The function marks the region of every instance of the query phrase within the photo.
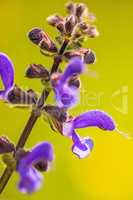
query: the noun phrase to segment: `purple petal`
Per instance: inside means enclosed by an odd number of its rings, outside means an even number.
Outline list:
[[[28,168],[30,169],[25,169],[26,171],[25,175],[24,175],[20,177],[20,181],[18,185],[19,190],[23,193],[31,193],[37,191],[41,186],[42,180],[42,176],[38,171],[33,168]]]
[[[73,125],[73,121],[69,121],[71,122],[67,122],[63,123],[63,128],[62,132],[64,136],[68,137],[72,137],[72,135],[74,130]]]
[[[83,128],[91,126],[95,126],[104,130],[106,130],[111,131],[115,129],[115,123],[111,117],[106,113],[102,111],[96,110],[91,110],[93,111],[89,111],[80,115],[73,120],[74,128]]]
[[[42,142],[44,143],[41,143],[34,147],[30,153],[24,158],[25,165],[32,165],[32,164],[37,162],[39,160],[43,159],[48,161],[52,161],[54,156],[53,153],[53,149],[51,144],[47,142]]]
[[[5,54],[4,53],[0,53],[0,73],[2,81],[4,86],[4,90],[1,90],[0,93],[0,98],[5,98],[8,91],[13,87],[14,81],[14,67],[12,62],[9,57]]]
[[[79,99],[79,90],[75,88],[69,87],[66,85],[64,85],[64,86],[60,88],[60,87],[57,86],[55,89],[56,101],[58,106],[60,107],[69,108],[74,106],[78,103]]]
[[[84,68],[84,66],[83,62],[80,58],[76,57],[72,59],[71,60],[64,72],[60,79],[59,84],[60,85],[65,83],[68,78],[75,74],[79,74],[83,72]]]
[[[40,187],[42,180],[40,173],[33,167],[33,164],[37,163],[38,161],[43,160],[48,161],[48,162],[53,160],[53,150],[52,145],[47,142],[44,142],[39,144],[32,149],[32,151],[19,161],[19,163],[17,167],[17,171],[19,172],[20,176],[20,181],[18,185],[19,189],[24,192],[28,192],[29,193],[35,191]]]
[[[77,155],[80,159],[87,157],[90,153],[94,145],[93,146],[93,141],[88,137],[82,138],[78,137],[80,136],[78,135],[74,132],[73,131],[72,138],[74,143],[72,147],[72,152]]]

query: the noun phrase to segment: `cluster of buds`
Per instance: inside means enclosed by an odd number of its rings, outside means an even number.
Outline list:
[[[91,126],[96,127],[104,131],[111,131],[116,130],[116,125],[112,118],[105,112],[98,110],[94,110],[88,111],[77,116],[71,116],[68,111],[79,102],[81,84],[80,83],[80,75],[84,73],[86,64],[93,64],[95,61],[95,53],[89,48],[83,48],[83,41],[86,36],[92,38],[96,37],[98,33],[95,26],[92,24],[95,18],[88,10],[85,4],[79,3],[68,3],[66,6],[68,15],[64,17],[57,15],[50,16],[48,19],[49,24],[56,28],[59,32],[58,38],[54,38],[60,43],[56,44],[41,28],[34,28],[28,33],[28,37],[32,43],[38,46],[43,54],[47,56],[53,56],[54,63],[50,70],[40,64],[30,64],[26,70],[25,77],[31,79],[40,79],[43,84],[44,89],[40,97],[31,88],[27,91],[23,90],[14,83],[14,67],[12,62],[6,54],[0,52],[0,73],[4,87],[4,90],[0,90],[0,98],[10,104],[19,106],[26,105],[32,107],[32,114],[17,145],[16,146],[5,137],[0,137],[0,154],[3,154],[3,160],[9,169],[14,170],[20,175],[20,179],[18,185],[19,190],[24,193],[31,193],[39,189],[42,183],[42,176],[40,172],[46,172],[54,158],[53,146],[48,142],[44,141],[29,150],[25,150],[23,147],[27,137],[32,129],[37,118],[35,117],[43,116],[44,120],[49,123],[51,129],[72,140],[72,144],[71,151],[81,159],[88,157],[93,148],[93,140],[89,137],[80,137],[77,133],[77,129],[91,127]],[[54,96],[54,105],[52,104],[46,105],[46,99],[52,89]],[[59,64],[64,60],[69,61],[64,71],[59,68]],[[0,182],[5,181],[3,176]]]
[[[47,35],[48,34],[41,29],[39,28],[35,28],[31,30],[28,35],[29,39],[36,45],[40,47],[40,49],[45,51],[48,52],[53,53],[57,53],[57,48],[53,41],[52,42],[51,38]]]
[[[66,7],[68,14],[66,17],[61,16],[56,14],[48,17],[47,20],[50,25],[56,28],[59,32],[59,34],[55,39],[60,45],[63,43],[64,39],[69,40],[69,44],[68,44],[66,49],[67,51],[63,56],[62,54],[62,59],[68,58],[69,59],[76,56],[83,58],[86,64],[90,64],[94,63],[95,59],[95,55],[94,52],[89,49],[81,48],[83,44],[84,39],[87,37],[93,38],[98,36],[98,32],[96,26],[93,25],[94,19],[95,19],[94,15],[89,12],[87,7],[85,4],[79,3],[67,3]],[[57,55],[59,53],[58,44],[52,40],[48,34],[40,28],[35,27],[31,30],[28,35],[29,38],[34,44],[38,46],[43,54],[49,56]]]

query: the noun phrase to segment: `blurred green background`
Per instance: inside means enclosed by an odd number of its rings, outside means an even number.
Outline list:
[[[26,146],[31,147],[40,141],[45,140],[49,141],[53,143],[56,155],[55,162],[50,173],[45,174],[45,183],[39,192],[29,196],[21,194],[16,188],[16,184],[19,176],[15,173],[0,198],[2,200],[26,200],[30,199],[35,200],[39,199],[52,200],[66,200],[70,199],[83,200],[133,200],[133,139],[127,140],[115,132],[111,133],[104,132],[95,128],[90,128],[77,131],[84,136],[90,135],[94,139],[95,147],[88,159],[80,160],[73,155],[70,150],[71,144],[70,140],[55,133],[51,133],[49,126],[40,118],[33,130]],[[110,113],[117,123],[118,128],[123,131],[128,132],[132,138],[132,112],[133,108],[132,81],[132,53],[131,38],[133,34],[132,19],[133,2],[130,0],[83,0],[89,7],[92,12],[96,14],[98,28],[100,32],[100,38],[88,40],[85,46],[91,48],[96,52],[97,58],[97,63],[89,68],[93,72],[88,72],[88,76],[82,75],[82,84],[83,90],[81,97],[81,103],[72,112],[77,114],[86,110],[93,109],[102,109]],[[46,1],[42,0],[0,0],[0,50],[8,54],[14,63],[15,69],[15,82],[19,85],[26,89],[31,88],[41,92],[42,87],[39,81],[27,80],[24,76],[25,69],[29,63],[40,63],[50,67],[52,62],[51,60],[42,56],[39,52],[38,48],[33,45],[28,41],[27,32],[33,27],[41,27],[48,31],[54,37],[56,33],[52,28],[47,25],[46,17],[54,12],[65,14],[65,10],[64,5],[67,1],[63,0]],[[7,134],[12,140],[16,142],[22,129],[29,115],[29,110],[15,109],[10,109],[8,105],[0,102],[0,134]],[[2,173],[3,168],[0,164],[0,172]],[[91,75],[96,72],[96,76]]]

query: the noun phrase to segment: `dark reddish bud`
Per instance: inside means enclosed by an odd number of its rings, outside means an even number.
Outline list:
[[[25,73],[25,76],[28,78],[41,78],[47,81],[50,79],[50,75],[49,72],[43,65],[39,64],[31,64],[27,69]]]
[[[38,28],[35,28],[31,30],[28,34],[29,39],[35,44],[38,45],[41,41],[43,38],[43,33],[42,29]]]
[[[69,14],[74,14],[75,10],[75,4],[73,2],[69,2],[66,4],[66,8]]]
[[[55,45],[50,38],[43,30],[38,28],[35,28],[31,30],[28,35],[29,39],[35,44],[37,45],[42,49],[46,51],[52,52],[53,53],[57,52],[57,49]]]
[[[34,95],[23,90],[17,86],[15,85],[13,89],[9,91],[8,96],[7,94],[7,99],[9,103],[13,104],[24,105],[31,105],[36,103],[36,96]]]
[[[75,16],[73,15],[71,15],[67,17],[66,20],[65,25],[65,29],[67,34],[71,34],[75,26],[76,22]]]
[[[42,160],[38,161],[38,162],[34,164],[34,167],[41,172],[44,172],[48,170],[48,161],[45,160]]]
[[[5,136],[1,136],[0,139],[0,154],[7,153],[9,153],[15,151],[15,148],[14,144],[10,142],[8,138]]]
[[[72,51],[68,51],[64,53],[64,56],[68,59],[70,59],[74,57],[78,57],[83,58],[85,64],[93,64],[94,63],[96,59],[95,54],[92,50],[85,48],[79,48],[78,50]]]
[[[64,19],[61,17],[57,15],[52,15],[48,17],[47,20],[49,24],[53,26],[58,26],[56,25],[62,22],[64,22]]]
[[[65,24],[64,26],[65,22],[64,19],[61,17],[57,15],[51,15],[53,16],[49,16],[47,19],[48,23],[53,26],[56,27],[63,35],[65,32]]]
[[[47,112],[51,117],[56,119],[57,121],[61,122],[65,122],[67,118],[67,114],[65,110],[62,108],[60,108],[57,106],[48,105],[44,107],[45,112]]]
[[[64,53],[64,56],[68,59],[70,59],[74,57],[82,57],[82,55],[80,51],[78,50],[74,50],[76,51],[68,51]]]
[[[89,26],[84,22],[80,22],[78,25],[78,26],[80,29],[80,30],[84,32],[84,31],[88,30]]]
[[[76,9],[76,15],[77,17],[81,17],[83,14],[86,8],[85,4],[84,4],[80,3],[82,4],[77,4]]]
[[[61,22],[57,24],[56,28],[63,34],[65,33],[65,26],[64,22]]]
[[[86,64],[93,64],[95,61],[96,60],[95,53],[91,51],[89,51],[85,53],[84,56],[84,60]]]
[[[99,35],[99,33],[96,27],[94,26],[90,26],[87,31],[88,36],[92,38],[98,37]]]

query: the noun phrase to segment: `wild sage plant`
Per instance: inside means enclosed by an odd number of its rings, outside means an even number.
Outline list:
[[[44,89],[40,97],[31,89],[24,91],[14,83],[14,67],[12,62],[6,54],[0,52],[0,73],[4,87],[4,90],[0,90],[0,98],[8,103],[18,107],[24,105],[31,108],[31,114],[21,134],[17,144],[15,145],[5,136],[0,136],[0,152],[3,161],[6,165],[6,169],[0,179],[0,192],[2,193],[13,172],[15,171],[19,174],[20,178],[18,185],[19,190],[24,193],[31,193],[39,189],[42,183],[42,177],[41,172],[46,172],[54,158],[53,146],[48,142],[44,141],[29,150],[24,148],[26,142],[36,122],[41,116],[45,116],[46,122],[48,122],[51,128],[51,131],[57,131],[62,135],[72,140],[72,152],[81,159],[82,159],[88,156],[93,148],[93,140],[89,137],[82,137],[78,135],[76,129],[94,126],[106,131],[112,131],[116,129],[115,123],[107,113],[99,110],[94,110],[88,111],[77,116],[73,116],[69,114],[69,110],[78,103],[80,90],[80,74],[84,73],[87,65],[95,63],[95,53],[89,48],[83,48],[84,40],[88,38],[94,38],[98,36],[98,32],[93,23],[95,19],[94,15],[88,12],[87,6],[81,3],[69,3],[66,5],[67,11],[67,16],[63,17],[59,15],[53,15],[47,18],[48,23],[58,31],[58,36],[56,37],[54,42],[45,31],[40,28],[34,28],[28,33],[28,37],[32,43],[39,47],[41,54],[54,60],[51,69],[47,68],[40,64],[30,64],[26,71],[25,76],[30,79],[40,79],[44,87]],[[51,105],[46,103],[47,98],[52,90],[55,96],[55,104]],[[68,63],[63,73],[60,65],[64,61]]]

